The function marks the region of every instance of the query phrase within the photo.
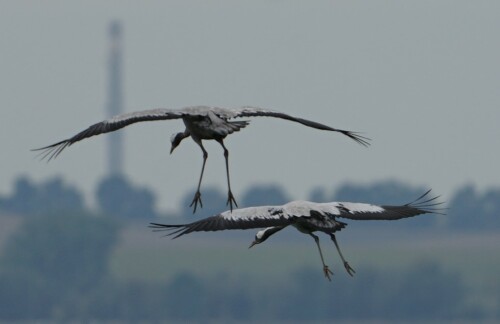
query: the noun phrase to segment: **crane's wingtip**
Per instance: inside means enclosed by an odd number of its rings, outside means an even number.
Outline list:
[[[47,159],[47,163],[51,160],[56,158],[64,149],[72,144],[73,143],[69,140],[65,140],[54,144],[39,148],[29,150],[32,151],[37,152],[39,153],[35,156],[40,158],[41,161],[45,159]]]
[[[432,189],[428,189],[419,197],[413,201],[404,205],[406,206],[420,209],[428,213],[443,215],[447,215],[445,211],[450,208],[442,207],[440,206],[446,203],[438,200],[441,196],[441,195],[432,196],[428,197]]]
[[[154,223],[153,222],[148,225],[149,228],[152,228],[153,232],[168,231],[173,231],[164,235],[165,236],[170,236],[175,234],[179,234],[175,236],[172,239],[178,238],[179,236],[183,235],[187,228],[185,224],[171,225],[166,224]]]
[[[344,134],[355,141],[359,144],[365,146],[363,147],[368,147],[372,144],[369,142],[373,140],[372,139],[362,135],[361,134],[360,132],[344,131],[343,130],[343,134]]]

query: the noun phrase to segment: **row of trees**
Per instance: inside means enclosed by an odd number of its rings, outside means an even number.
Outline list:
[[[443,220],[433,216],[411,219],[398,222],[398,226],[409,227],[430,227],[440,224],[453,229],[467,230],[474,229],[500,229],[500,188],[493,188],[480,193],[471,185],[467,185],[454,192],[447,204],[448,216]],[[65,184],[61,178],[56,178],[37,185],[24,176],[15,181],[13,193],[10,197],[0,197],[0,212],[24,215],[34,215],[57,211],[86,211],[82,193],[78,188]],[[150,220],[161,215],[156,208],[156,197],[152,190],[136,186],[123,176],[112,176],[102,180],[97,187],[96,194],[99,210],[103,214],[120,217],[122,219],[141,219]],[[319,202],[334,201],[359,201],[378,204],[397,204],[409,202],[422,194],[427,188],[415,187],[396,181],[384,181],[368,185],[344,184],[328,195],[326,188],[317,188],[311,191],[308,199]],[[292,199],[282,187],[273,184],[249,187],[239,198],[240,206],[282,204]],[[214,187],[204,187],[203,192],[203,209],[206,214],[216,214],[227,209],[225,193]],[[187,192],[181,202],[184,218],[193,219],[190,208],[184,208],[190,204],[194,192]]]
[[[284,275],[285,280],[278,282],[261,281],[224,274],[199,277],[190,273],[179,273],[166,282],[154,284],[136,281],[118,281],[110,275],[108,267],[109,257],[117,240],[118,224],[110,218],[80,213],[71,214],[56,213],[29,219],[9,240],[0,259],[0,321],[28,321],[32,320],[81,321],[213,321],[218,320],[259,321],[327,321],[335,319],[350,320],[400,320],[413,321],[467,319],[471,320],[500,318],[500,306],[497,313],[486,312],[481,305],[471,303],[470,293],[458,274],[446,271],[433,262],[422,262],[406,269],[384,271],[361,267],[354,278],[337,275],[332,283],[327,283],[316,267],[306,268]]]
[[[0,197],[0,212],[8,213],[16,215],[29,216],[43,215],[48,213],[74,211],[78,212],[89,211],[85,205],[82,192],[77,188],[64,183],[63,179],[59,177],[37,184],[24,176],[15,179],[13,193],[8,197]],[[152,190],[135,186],[126,178],[122,176],[111,176],[101,180],[97,187],[96,194],[99,212],[107,215],[120,217],[124,219],[151,219],[158,216],[156,209],[156,198]]]

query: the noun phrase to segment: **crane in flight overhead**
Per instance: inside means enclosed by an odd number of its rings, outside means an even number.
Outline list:
[[[228,160],[229,152],[223,142],[226,136],[247,126],[250,121],[229,121],[233,118],[244,117],[274,117],[300,123],[306,126],[322,130],[332,131],[341,133],[364,146],[368,146],[370,139],[354,132],[334,128],[312,121],[295,117],[276,111],[254,107],[244,107],[237,109],[203,106],[195,106],[178,109],[164,109],[162,108],[128,113],[118,115],[90,126],[72,137],[45,147],[34,149],[34,151],[41,151],[40,155],[42,159],[50,160],[56,158],[64,149],[81,140],[100,134],[112,132],[137,122],[176,119],[182,119],[185,126],[185,131],[172,135],[170,154],[186,137],[191,137],[195,143],[199,145],[203,153],[203,163],[197,189],[190,207],[194,206],[193,214],[196,210],[198,203],[202,206],[200,187],[208,154],[202,144],[202,140],[215,140],[223,147],[226,166],[228,193],[227,205],[233,210],[233,204],[238,207],[235,199],[231,191]]]
[[[347,224],[336,219],[341,218],[356,220],[395,220],[428,213],[443,214],[443,208],[439,207],[443,202],[437,202],[438,196],[428,197],[429,190],[412,202],[402,205],[375,205],[363,203],[340,202],[318,203],[306,201],[293,201],[281,206],[265,206],[244,208],[226,212],[191,223],[174,225],[151,223],[150,227],[157,231],[171,231],[166,235],[175,235],[173,239],[192,232],[205,231],[215,231],[237,229],[266,228],[257,233],[250,247],[263,242],[275,233],[286,227],[291,225],[301,232],[312,236],[318,248],[323,268],[324,274],[329,281],[333,273],[325,263],[319,242],[319,237],[312,233],[318,231],[329,235],[336,247],[345,268],[349,275],[353,276],[355,272],[344,258],[341,252],[334,233],[344,228]]]

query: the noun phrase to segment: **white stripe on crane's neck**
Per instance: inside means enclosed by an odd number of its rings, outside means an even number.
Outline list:
[[[269,227],[267,228],[266,228],[257,232],[256,234],[256,238],[259,240],[261,240],[263,237],[266,231],[270,230],[270,229],[274,227]]]

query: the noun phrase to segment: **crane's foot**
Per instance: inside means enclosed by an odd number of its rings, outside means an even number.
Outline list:
[[[333,273],[326,264],[325,266],[324,264],[323,270],[325,277],[330,281],[331,281],[331,277],[329,276],[333,275]]]
[[[233,202],[236,207],[238,207],[238,206],[234,197],[231,191],[229,189],[228,194],[228,198],[226,204],[227,205],[231,206],[230,207],[231,213],[233,209]]]
[[[198,191],[197,191],[194,196],[193,200],[189,206],[189,207],[193,207],[194,204],[194,206],[193,215],[196,211],[198,203],[199,203],[201,208],[203,207],[201,197],[201,193]]]
[[[355,271],[348,263],[346,260],[344,263],[344,266],[346,270],[351,277],[354,275]]]

